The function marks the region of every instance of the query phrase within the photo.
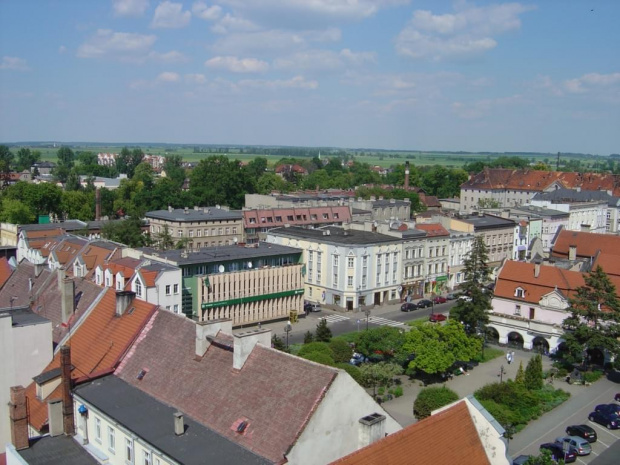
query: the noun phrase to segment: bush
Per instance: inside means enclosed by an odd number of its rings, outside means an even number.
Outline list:
[[[403,389],[400,385],[390,389],[388,392],[394,396],[396,398],[401,397],[403,394]]]
[[[342,339],[333,339],[329,342],[329,346],[332,352],[334,360],[338,363],[345,363],[349,361],[352,357],[353,351],[351,347],[347,342]]]
[[[479,361],[477,362],[483,363],[504,355],[504,351],[503,350],[491,347],[485,347],[484,352],[484,356],[481,354],[475,357],[474,360]]]
[[[600,379],[603,375],[603,372],[599,370],[595,370],[597,371],[589,372],[591,371],[585,372],[583,374],[583,378],[585,382],[591,383],[595,382]]]
[[[333,359],[333,354],[331,349],[327,343],[323,342],[311,342],[313,343],[304,344],[298,352],[298,356],[303,357],[308,354],[317,352],[322,353],[327,355]]]
[[[312,352],[304,355],[302,358],[321,364],[335,367],[336,365],[332,357],[331,356],[321,352]]]
[[[377,393],[378,395],[383,396],[385,392],[385,388],[386,387],[382,386],[377,389]]]
[[[359,368],[355,366],[348,363],[339,363],[335,365],[341,369],[345,371],[359,384],[363,386],[363,379],[362,374]]]
[[[444,386],[442,387],[432,387],[421,390],[414,402],[413,409],[414,416],[419,420],[430,416],[431,412],[436,409],[457,401],[460,397],[456,394],[457,393]]]

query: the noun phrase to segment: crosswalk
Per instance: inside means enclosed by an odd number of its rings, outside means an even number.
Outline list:
[[[370,316],[368,320],[369,322],[370,323],[383,326],[386,325],[396,327],[404,326],[404,322],[399,322],[392,320],[386,319],[386,318]]]
[[[329,323],[334,323],[336,322],[349,320],[350,318],[345,316],[339,315],[333,314],[335,315],[330,315],[323,317],[319,317],[320,320],[325,320]]]

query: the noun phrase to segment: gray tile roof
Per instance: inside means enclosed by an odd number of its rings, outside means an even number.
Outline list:
[[[221,209],[214,207],[202,207],[197,210],[192,208],[184,209],[160,210],[147,212],[145,216],[148,218],[160,219],[165,221],[182,222],[198,222],[224,220],[233,220],[237,219],[241,220],[243,216],[241,211],[232,211]]]
[[[475,215],[469,215],[465,216],[461,216],[461,220],[474,226],[475,231],[491,229],[499,229],[503,228],[514,227],[516,223],[513,220],[490,215],[477,216]]]
[[[315,229],[308,229],[296,227],[280,228],[271,229],[268,233],[278,236],[312,240],[341,245],[371,245],[383,243],[400,242],[400,238],[372,232],[352,229],[346,229],[332,226]]]
[[[174,460],[187,465],[196,464],[215,463],[224,465],[249,464],[270,464],[268,460],[255,454],[194,420],[184,414],[185,433],[177,436],[174,431],[174,423],[173,416],[177,409],[161,402],[112,374],[105,377],[76,387],[74,393],[123,426]]]
[[[50,465],[54,464],[73,465],[83,465],[98,464],[99,462],[92,456],[72,438],[63,434],[55,437],[47,436],[39,438],[31,439],[29,448],[18,451],[19,455],[30,465]]]
[[[33,313],[29,307],[22,307],[18,308],[12,307],[14,308],[0,308],[0,317],[12,317],[12,326],[22,327],[26,326],[49,323],[49,320]]]
[[[538,193],[534,196],[532,200],[545,200],[550,201],[553,203],[576,203],[583,202],[604,201],[608,203],[608,205],[617,206],[620,202],[620,198],[611,195],[605,191],[599,190],[589,191],[585,190],[563,189],[558,189],[553,191]]]

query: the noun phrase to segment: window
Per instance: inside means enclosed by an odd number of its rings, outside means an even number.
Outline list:
[[[179,313],[179,306],[180,305],[176,304],[174,306],[174,313],[177,314]]]
[[[207,237],[211,234],[209,234],[209,229],[204,229],[204,233],[205,237]]]
[[[194,231],[192,230],[190,230],[189,233],[189,237],[193,237],[193,235]]]
[[[178,231],[178,237],[183,237],[183,232],[180,228]]]
[[[174,294],[178,294],[179,292],[179,286],[178,284],[174,284],[173,286],[173,290]]]
[[[323,213],[322,217],[324,218],[322,219],[328,219],[328,215],[327,213]]]
[[[515,297],[522,298],[526,297],[525,296],[525,290],[522,288],[519,287],[515,289]]]
[[[353,268],[354,266],[354,257],[348,257],[348,268]]]
[[[126,438],[125,441],[125,446],[126,444],[125,451],[125,458],[126,462],[133,463],[134,459],[134,453],[133,440]]]
[[[138,297],[142,297],[142,284],[140,280],[138,279],[136,279],[135,284],[136,294]]]
[[[202,233],[202,231],[203,230],[199,229],[197,231],[197,237],[201,237]]]
[[[108,427],[108,450],[112,452],[113,453],[115,453],[115,432],[113,428],[109,426]]]
[[[166,285],[165,288],[165,294],[167,295],[171,295],[171,285]]]
[[[339,219],[339,213],[334,213],[333,215],[334,219]]]
[[[97,417],[95,417],[95,438],[97,442],[101,443],[102,438],[101,423],[101,419]]]
[[[230,234],[230,228],[228,227],[226,227],[225,231],[227,235]],[[270,220],[272,219],[270,218],[269,218]]]
[[[353,287],[353,276],[348,276],[347,279],[347,283],[348,287]]]
[[[219,227],[221,228],[218,228],[218,235],[222,235],[223,233],[223,228]]]
[[[237,227],[232,227],[232,234],[237,234]]]
[[[150,451],[143,450],[144,465],[152,465],[152,455]]]
[[[515,310],[514,314],[520,316],[521,314],[521,305],[515,305]]]
[[[280,216],[276,216],[275,218],[276,222],[282,222],[282,217]]]

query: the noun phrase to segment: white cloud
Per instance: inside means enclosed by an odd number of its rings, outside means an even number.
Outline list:
[[[523,97],[519,95],[513,95],[513,96],[491,99],[485,99],[477,101],[471,103],[455,102],[452,105],[452,111],[459,117],[463,119],[480,119],[486,116],[498,107],[506,107],[515,105],[523,102]]]
[[[203,84],[207,82],[207,81],[206,77],[202,74],[197,73],[194,73],[190,74],[186,74],[184,77],[185,81],[189,83],[196,84]]]
[[[177,82],[180,80],[180,76],[178,73],[174,72],[162,72],[157,76],[156,80],[162,82]]]
[[[226,34],[234,32],[244,32],[255,31],[259,29],[258,26],[251,21],[237,16],[232,15],[228,13],[212,27],[212,32],[219,34]]]
[[[296,76],[288,80],[245,80],[239,81],[238,85],[241,87],[257,89],[267,89],[271,90],[284,89],[300,89],[313,90],[317,89],[319,85],[317,81],[313,80],[307,80],[302,76]]]
[[[166,28],[170,29],[179,28],[183,28],[189,24],[191,17],[191,12],[187,11],[183,11],[183,4],[179,3],[174,3],[167,0],[157,6],[151,25],[152,28]]]
[[[77,56],[81,58],[111,58],[126,61],[142,61],[156,40],[156,35],[145,35],[134,33],[115,32],[107,29],[99,29],[97,32],[78,48]]]
[[[533,9],[533,7],[516,3],[499,4],[477,7],[464,2],[457,4],[455,13],[451,14],[435,15],[430,11],[422,10],[416,10],[407,26],[400,32],[396,39],[396,49],[398,53],[417,59],[422,58],[429,58],[435,60],[450,58],[462,58],[483,53],[496,47],[497,43],[495,36],[519,29],[521,25],[520,15]]]
[[[358,66],[370,62],[376,61],[376,55],[372,52],[363,52],[355,53],[348,49],[344,49],[339,52],[328,50],[310,50],[299,52],[284,58],[275,59],[274,66],[279,69],[306,70],[331,70],[340,69],[346,66]]]
[[[152,51],[148,54],[149,61],[161,63],[176,63],[187,62],[188,58],[182,53],[175,50],[163,53]]]
[[[26,71],[30,69],[27,64],[26,60],[18,57],[3,56],[0,65],[0,70],[9,70],[22,71]]]
[[[63,54],[66,53],[67,49],[66,46],[62,45],[60,46],[59,47],[58,52],[59,54]]]
[[[209,59],[205,63],[206,66],[212,69],[223,70],[236,73],[255,73],[264,72],[269,69],[269,65],[267,62],[253,58],[245,58],[241,59],[231,56],[220,56]]]
[[[149,5],[149,0],[113,0],[113,8],[115,16],[120,16],[137,17],[142,16],[145,12]]]
[[[591,73],[583,75],[579,78],[564,81],[562,85],[562,89],[569,93],[585,93],[597,88],[612,86],[612,85],[620,83],[620,73],[603,74],[595,73]]]
[[[193,2],[192,9],[192,13],[197,17],[204,20],[212,21],[217,20],[221,16],[222,10],[221,6],[216,5],[208,6],[205,2],[201,1]]]

